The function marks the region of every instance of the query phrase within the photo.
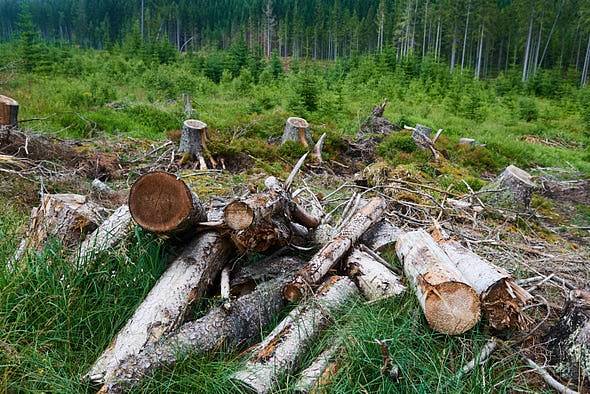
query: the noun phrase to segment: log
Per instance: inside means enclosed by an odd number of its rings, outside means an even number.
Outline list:
[[[292,225],[293,221],[307,228],[317,227],[319,220],[306,212],[294,202],[275,177],[268,177],[265,182],[266,188],[264,192],[254,194],[246,198],[233,201],[224,208],[224,223],[231,230],[230,234],[231,238],[240,251],[251,251],[264,252],[272,246],[284,246],[291,242],[293,231]]]
[[[367,300],[374,301],[396,296],[405,291],[405,287],[401,282],[399,277],[368,253],[359,249],[354,249],[348,258],[346,265],[347,273],[355,282]]]
[[[515,329],[524,329],[526,325],[526,320],[522,312],[524,305],[533,298],[528,292],[518,285],[507,271],[484,260],[476,254],[455,241],[448,240],[439,242],[440,246],[455,266],[461,273],[466,280],[475,290],[480,297],[482,311],[491,327],[498,330]]]
[[[547,346],[551,353],[551,362],[563,376],[576,382],[581,386],[585,380],[590,379],[590,291],[586,290],[574,290],[569,293],[562,313],[558,321],[549,331],[546,338]]]
[[[104,383],[110,380],[122,361],[128,357],[137,354],[146,346],[178,328],[182,323],[184,317],[192,303],[203,295],[223,268],[228,262],[232,251],[231,244],[216,231],[209,231],[201,234],[187,245],[181,255],[174,260],[163,274],[127,323],[119,332],[113,342],[98,359],[84,377],[94,383]]]
[[[174,175],[166,172],[156,171],[141,176],[132,186],[129,196],[129,208],[134,221],[141,227],[147,231],[158,234],[180,236],[191,231],[197,223],[207,221],[207,215],[205,210],[196,195],[192,193],[186,184]]]
[[[352,247],[369,228],[383,216],[386,206],[386,200],[380,197],[376,197],[372,199],[352,217],[344,227],[341,232],[317,252],[308,263],[300,271],[297,276],[292,282],[285,286],[283,293],[287,300],[292,301],[299,299],[307,289],[319,283],[328,272]]]
[[[181,161],[185,162],[197,159],[201,170],[206,170],[207,166],[205,161],[204,154],[206,149],[208,128],[207,124],[199,120],[191,119],[183,121],[183,125],[178,152],[184,155]]]
[[[281,140],[281,145],[289,141],[294,141],[299,143],[306,147],[313,146],[313,141],[311,135],[310,127],[308,123],[305,119],[297,117],[289,117],[286,122],[283,134]]]
[[[391,245],[395,243],[398,237],[403,231],[386,219],[384,219],[374,225],[365,232],[361,238],[361,242],[369,248],[377,252],[378,252],[387,248]]]
[[[323,388],[328,385],[331,379],[337,371],[338,367],[338,357],[342,351],[342,345],[340,341],[338,341],[321,353],[312,363],[309,367],[302,371],[294,387],[294,392],[300,394],[322,393]]]
[[[0,126],[9,126],[14,127],[18,126],[18,117],[19,105],[17,101],[9,97],[0,94]]]
[[[85,196],[74,194],[44,194],[41,198],[40,206],[32,209],[26,234],[17,251],[7,265],[11,269],[23,257],[27,250],[40,251],[49,239],[53,239],[59,242],[66,249],[72,248],[78,245],[87,233],[94,231],[103,220],[107,213],[104,208],[88,200]]]
[[[281,294],[282,285],[292,277],[295,271],[291,271],[259,284],[249,292],[242,295],[233,301],[229,311],[221,307],[214,308],[204,316],[194,321],[185,323],[176,332],[148,345],[138,354],[126,357],[102,387],[100,393],[120,393],[134,386],[159,369],[174,364],[179,358],[188,353],[195,354],[204,354],[220,348],[233,349],[249,342],[260,334],[260,330],[269,324],[277,313],[286,305]],[[269,261],[267,266],[299,266],[303,264],[300,260],[289,257],[283,257]]]
[[[252,355],[243,368],[233,375],[232,379],[244,387],[259,394],[269,393],[280,379],[288,373],[295,370],[301,357],[318,337],[323,330],[330,324],[336,314],[352,299],[358,294],[358,290],[352,281],[346,277],[340,277],[334,276],[327,280],[319,290],[314,299],[298,306],[255,348]]]
[[[78,256],[78,261],[82,264],[86,263],[95,256],[101,253],[111,249],[129,236],[133,228],[133,222],[128,205],[123,205],[117,209],[95,230],[82,242]]]
[[[482,201],[501,208],[510,208],[514,210],[523,209],[529,209],[532,194],[536,186],[532,179],[531,175],[525,171],[511,164],[493,181],[482,189],[479,197]]]
[[[445,334],[454,335],[464,333],[476,325],[480,318],[480,302],[477,293],[467,282],[465,278],[445,253],[436,243],[429,234],[422,230],[418,230],[399,235],[396,245],[396,250],[398,257],[403,263],[404,271],[414,290],[430,327],[434,330]]]

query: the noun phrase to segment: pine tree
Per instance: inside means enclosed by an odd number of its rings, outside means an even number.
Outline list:
[[[282,63],[276,51],[274,51],[271,58],[270,63],[270,69],[273,76],[276,79],[280,78],[283,74],[284,72]]]
[[[39,34],[33,22],[31,12],[27,3],[23,3],[19,17],[18,27],[20,32],[18,49],[20,57],[22,61],[22,66],[25,71],[30,72],[34,71],[40,59],[41,52]]]

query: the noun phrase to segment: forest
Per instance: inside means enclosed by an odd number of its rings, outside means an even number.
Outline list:
[[[219,0],[95,0],[0,0],[0,392],[98,393],[569,393],[590,393],[590,86],[590,2],[571,0]]]

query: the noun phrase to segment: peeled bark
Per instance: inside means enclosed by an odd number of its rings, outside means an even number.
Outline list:
[[[564,376],[577,382],[581,385],[590,379],[590,292],[583,290],[575,290],[570,293],[560,318],[556,324],[550,330],[547,336],[548,347],[552,354],[552,364],[557,365],[556,369]]]
[[[361,238],[361,242],[371,249],[378,252],[386,248],[395,243],[397,239],[402,232],[403,231],[386,219],[384,219],[374,225],[365,232]]]
[[[299,394],[305,394],[318,393],[322,392],[322,388],[326,386],[337,371],[338,367],[337,359],[342,350],[342,344],[338,341],[321,353],[312,363],[309,367],[302,371],[299,378],[295,384],[294,391]]]
[[[184,120],[178,152],[183,154],[183,162],[190,161],[197,159],[201,170],[207,169],[207,167],[204,156],[204,152],[206,148],[208,125],[200,120],[190,119],[185,121]]]
[[[280,379],[288,373],[296,369],[298,361],[320,334],[331,322],[336,313],[358,294],[356,286],[346,277],[338,277],[334,276],[326,281],[314,298],[296,308],[255,348],[251,357],[242,370],[233,375],[233,379],[246,388],[259,394],[269,393]]]
[[[405,291],[405,287],[401,282],[399,277],[368,253],[355,248],[348,258],[347,263],[347,270],[348,274],[355,282],[367,300],[372,301],[383,299],[396,296]]]
[[[298,142],[306,147],[313,146],[313,141],[311,135],[310,127],[308,123],[305,119],[296,117],[289,117],[286,122],[283,134],[281,140],[281,145],[288,141],[293,141]]]
[[[441,241],[439,245],[468,282],[475,290],[480,297],[482,311],[492,328],[499,330],[512,329],[525,329],[526,321],[522,311],[523,306],[533,298],[529,293],[518,285],[507,271],[484,260],[474,253],[455,241]]]
[[[271,322],[273,318],[285,305],[281,292],[282,285],[293,275],[295,271],[284,272],[279,276],[254,286],[251,292],[246,293],[233,301],[230,310],[219,307],[213,309],[204,316],[194,321],[185,323],[176,332],[148,345],[138,354],[126,357],[102,387],[100,393],[120,393],[137,384],[160,368],[172,365],[182,356],[188,354],[204,354],[220,348],[234,349],[243,345],[259,335],[261,330]],[[289,257],[284,257],[269,261],[268,265],[279,266],[297,266],[303,263],[299,260]]]
[[[18,126],[18,115],[19,105],[17,101],[11,98],[6,96],[0,95],[0,126]]]
[[[86,238],[81,245],[79,253],[79,261],[84,263],[89,259],[99,254],[112,248],[128,237],[132,230],[133,226],[133,221],[127,204],[120,207],[95,230],[90,234]]]
[[[401,234],[396,243],[396,250],[398,257],[403,263],[405,273],[412,285],[430,327],[436,331],[451,335],[464,333],[476,325],[480,318],[480,302],[477,294],[446,254],[436,243],[429,234],[422,230]]]
[[[482,192],[479,197],[482,201],[498,207],[517,209],[529,209],[532,193],[536,186],[532,179],[531,175],[525,171],[513,165],[510,165],[492,182],[482,189]]]
[[[305,267],[300,271],[294,281],[285,286],[283,293],[286,299],[293,301],[301,298],[306,289],[319,283],[328,272],[352,247],[369,228],[382,217],[386,207],[386,203],[384,199],[380,197],[376,197],[371,200],[349,220],[340,233],[315,254]]]
[[[113,342],[95,363],[85,377],[94,383],[104,383],[110,381],[123,360],[140,352],[148,345],[155,342],[160,338],[176,330],[182,323],[183,319],[189,308],[190,304],[202,296],[212,283],[223,267],[228,263],[232,249],[230,244],[221,235],[214,231],[209,231],[201,234],[190,243],[179,257],[174,260],[163,274],[127,323],[119,332]]]
[[[181,235],[191,230],[196,223],[207,221],[207,215],[197,196],[193,194],[185,183],[174,175],[169,173],[157,171],[143,175],[133,184],[129,196],[129,207],[132,217],[139,226],[150,232],[167,235]]]
[[[54,239],[59,242],[67,249],[78,245],[86,234],[96,229],[106,215],[105,209],[90,201],[84,196],[73,194],[43,194],[40,206],[32,209],[27,232],[17,251],[8,264],[10,268],[23,257],[27,250],[33,250],[40,251],[49,239]]]

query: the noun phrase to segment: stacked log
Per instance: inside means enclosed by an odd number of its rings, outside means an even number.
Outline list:
[[[338,369],[338,358],[339,354],[342,350],[342,344],[338,341],[321,353],[312,363],[309,367],[302,371],[295,385],[294,391],[299,394],[303,394],[320,393],[329,383],[332,377],[334,376]]]

